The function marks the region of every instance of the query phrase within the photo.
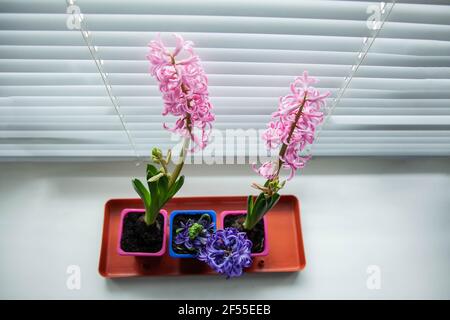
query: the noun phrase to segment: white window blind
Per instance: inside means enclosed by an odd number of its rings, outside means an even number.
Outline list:
[[[333,92],[328,104],[330,113],[312,150],[314,155],[437,156],[450,156],[450,7],[447,1],[399,1],[393,2],[272,0],[268,1],[146,0],[79,0],[74,2],[80,9],[89,32],[88,36],[110,85],[111,95],[117,99],[118,106],[114,106],[81,31],[68,29],[67,1],[34,0],[0,1],[0,160],[54,158],[68,159],[89,158],[101,159],[147,157],[152,146],[168,147],[172,144],[169,133],[162,128],[162,121],[171,122],[161,116],[162,104],[156,81],[148,74],[147,44],[160,31],[167,40],[174,31],[193,41],[209,78],[211,100],[215,107],[216,129],[263,129],[277,105],[278,97],[288,93],[290,81],[305,70],[320,79],[318,87]],[[370,29],[370,19],[382,7],[380,26]],[[238,146],[238,154],[246,151]]]

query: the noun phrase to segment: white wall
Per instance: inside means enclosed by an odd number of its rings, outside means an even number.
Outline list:
[[[136,197],[130,185],[130,176],[142,176],[142,167],[136,168],[133,163],[0,163],[0,298],[277,298],[300,299],[323,298],[450,298],[450,159],[407,159],[315,158],[303,173],[290,183],[284,192],[296,194],[301,201],[303,230],[307,260],[306,270],[297,274],[274,274],[246,275],[240,279],[226,280],[220,277],[146,278],[106,280],[97,273],[103,209],[106,199],[117,197]],[[191,166],[186,167],[185,173],[188,177],[180,195],[222,195],[246,194],[251,190],[248,184],[257,179],[247,166]],[[66,267],[73,264],[81,266],[82,290],[72,291],[66,288]],[[366,269],[370,264],[381,267],[381,290],[369,290],[366,286]]]

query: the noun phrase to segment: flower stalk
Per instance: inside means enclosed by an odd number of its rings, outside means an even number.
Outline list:
[[[183,139],[183,143],[182,148],[180,152],[180,158],[178,163],[175,167],[173,173],[170,175],[169,186],[172,186],[178,177],[181,172],[182,168],[183,168],[188,149],[190,141],[190,137],[186,137],[184,138]]]
[[[317,82],[317,79],[308,76],[306,70],[302,76],[296,78],[290,87],[292,93],[280,98],[278,109],[272,116],[272,120],[263,136],[269,149],[280,148],[277,162],[271,161],[264,163],[258,170],[254,164],[253,169],[267,180],[263,186],[253,183],[253,187],[262,192],[256,197],[249,195],[247,205],[247,215],[243,225],[246,230],[251,230],[278,201],[280,197],[278,191],[284,187],[286,180],[280,183],[280,172],[282,168],[290,169],[290,174],[287,180],[292,179],[297,170],[305,166],[310,157],[306,157],[299,155],[308,144],[312,144],[314,140],[316,127],[323,121],[323,113],[321,109],[325,104],[325,99],[330,93],[322,94],[311,85]]]
[[[289,144],[296,127],[299,120],[302,114],[304,106],[307,101],[307,95],[306,91],[302,102],[299,106],[298,108],[298,112],[296,113],[294,121],[292,122],[288,137],[287,138],[287,143],[283,143],[279,153],[278,165],[276,175],[276,177],[269,180],[279,179],[278,178],[282,166],[283,164],[283,159],[286,153]]]
[[[151,64],[150,73],[157,79],[164,103],[163,115],[172,115],[178,118],[174,126],[170,128],[164,123],[164,128],[183,137],[183,142],[179,160],[171,174],[169,170],[169,165],[171,158],[171,150],[164,158],[160,149],[154,147],[151,157],[154,163],[159,165],[159,169],[151,164],[147,165],[146,179],[147,187],[137,179],[132,180],[133,186],[143,201],[146,211],[143,219],[148,226],[155,223],[157,215],[163,207],[179,190],[184,182],[184,176],[180,176],[188,150],[192,152],[196,149],[202,149],[206,146],[214,117],[211,111],[212,107],[207,90],[207,78],[200,64],[200,58],[193,52],[193,43],[189,41],[184,41],[181,36],[175,34],[176,46],[172,53],[168,50],[159,37],[149,43],[150,51],[147,57]],[[176,58],[181,52],[185,52],[188,57],[177,62]],[[201,138],[197,137],[194,131],[195,127],[201,131]],[[192,140],[194,145],[193,149],[188,149]]]

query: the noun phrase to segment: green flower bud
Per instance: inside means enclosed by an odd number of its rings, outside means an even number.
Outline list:
[[[203,230],[204,229],[203,225],[202,225],[198,223],[194,223],[189,229],[189,238],[192,240],[196,238]]]
[[[162,152],[159,148],[156,147],[152,149],[152,160],[157,163],[159,163],[161,158],[163,157]]]

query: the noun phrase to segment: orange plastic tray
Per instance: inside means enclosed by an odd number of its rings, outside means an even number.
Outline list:
[[[121,211],[126,208],[142,208],[142,203],[140,199],[111,199],[105,205],[103,232],[99,264],[99,271],[102,276],[109,278],[144,276],[211,274],[217,274],[205,264],[194,259],[175,259],[169,256],[168,251],[163,257],[139,257],[121,256],[117,254],[119,219]],[[270,248],[268,256],[262,257],[255,257],[252,267],[248,268],[245,272],[294,272],[302,270],[306,263],[301,229],[299,200],[294,196],[284,195],[280,199],[276,206],[267,214],[268,222],[268,239]],[[180,209],[210,209],[215,211],[218,217],[223,210],[246,210],[246,197],[240,196],[212,196],[210,197],[182,197],[174,198],[163,207],[169,212]],[[220,219],[217,218],[218,228],[222,228]]]

